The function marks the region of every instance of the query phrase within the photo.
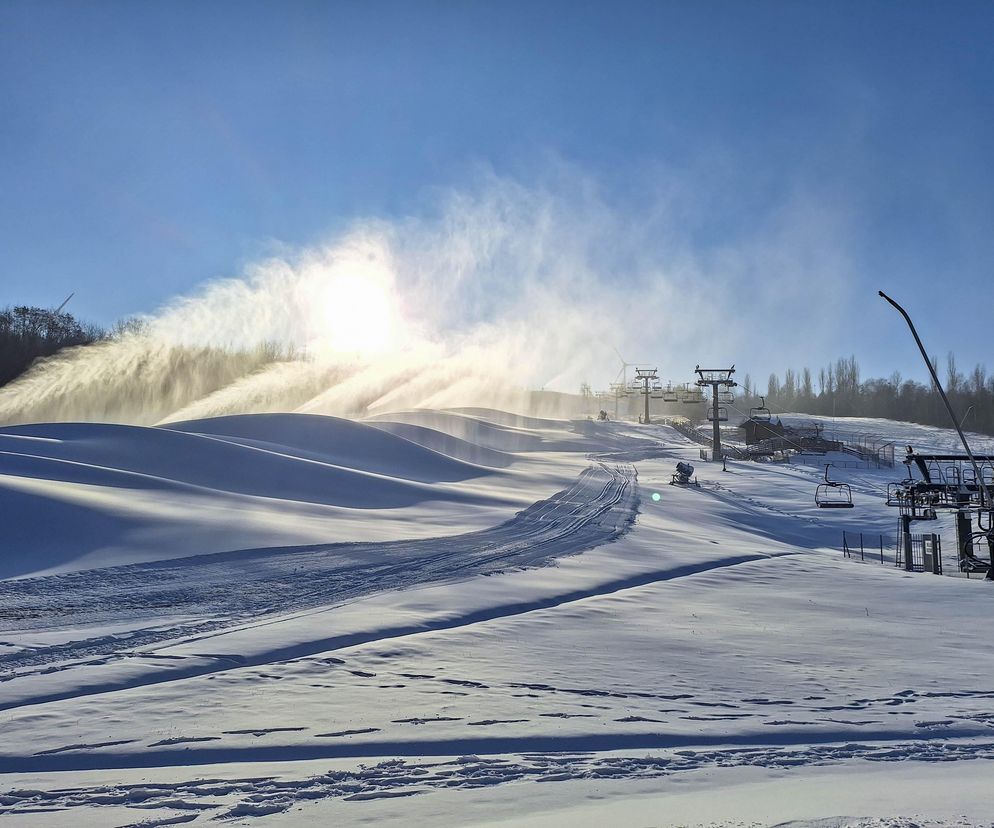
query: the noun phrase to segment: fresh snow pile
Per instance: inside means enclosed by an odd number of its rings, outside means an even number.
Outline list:
[[[32,826],[207,824],[546,825],[787,825],[806,828],[889,828],[992,824],[988,776],[994,765],[994,660],[986,627],[991,586],[977,579],[916,575],[841,557],[841,530],[892,535],[896,516],[883,505],[883,489],[904,471],[840,468],[834,476],[852,484],[855,510],[818,510],[813,503],[817,467],[730,463],[727,470],[697,461],[698,449],[669,427],[537,419],[478,409],[404,411],[356,422],[309,415],[230,416],[153,428],[73,424],[18,426],[0,430],[0,495],[7,536],[0,589],[0,824]],[[667,486],[679,460],[696,463],[700,487]],[[908,435],[940,446],[948,434]],[[879,423],[900,439],[903,424]]]

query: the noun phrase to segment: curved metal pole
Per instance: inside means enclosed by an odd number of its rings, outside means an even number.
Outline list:
[[[994,504],[967,440],[949,402],[932,363],[910,317],[903,307],[882,291],[878,291],[879,295],[901,313],[907,323],[923,357],[929,372],[961,441],[975,473],[981,493],[981,509]]]

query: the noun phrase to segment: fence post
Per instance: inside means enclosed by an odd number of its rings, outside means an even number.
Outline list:
[[[883,542],[883,536],[879,534],[880,554],[880,563],[882,564],[884,563]]]
[[[846,532],[847,531],[843,530],[843,549],[844,557],[849,558],[849,549],[848,551]]]
[[[913,541],[910,530],[911,526],[910,515],[903,515],[901,518],[902,531],[904,544],[904,569],[909,572],[914,571],[913,552]]]
[[[860,541],[861,561],[866,559],[864,557],[864,551],[863,534],[864,533],[860,532]]]

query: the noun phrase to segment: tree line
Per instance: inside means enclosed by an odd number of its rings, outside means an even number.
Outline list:
[[[782,378],[774,373],[769,375],[765,388],[754,382],[748,374],[744,377],[742,406],[757,406],[762,395],[773,412],[789,411],[827,416],[876,417],[950,428],[949,416],[933,383],[925,384],[903,378],[898,371],[887,378],[861,379],[860,366],[854,356],[840,358],[814,374],[807,367],[798,371],[787,369]],[[966,430],[994,435],[994,375],[988,376],[985,366],[978,364],[967,374],[959,370],[953,353],[948,353],[942,377],[937,357],[932,357],[932,363],[939,375],[954,411]]]
[[[67,347],[89,344],[109,337],[111,333],[98,326],[82,322],[69,313],[28,306],[17,306],[0,309],[0,386],[7,384],[25,372],[36,359],[51,356]]]

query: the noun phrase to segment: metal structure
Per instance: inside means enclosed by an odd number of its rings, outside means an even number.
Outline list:
[[[74,296],[76,292],[71,292],[61,304],[52,313],[54,317],[61,313],[64,308]]]
[[[680,398],[679,389],[675,388],[672,383],[668,383],[666,387],[662,391],[662,398],[664,402],[673,403],[679,402]]]
[[[698,375],[697,384],[699,393],[702,393],[704,387],[710,387],[712,407],[708,417],[713,426],[712,449],[712,460],[717,461],[722,459],[722,453],[720,437],[720,423],[727,420],[727,411],[720,407],[721,394],[730,395],[730,389],[736,387],[737,383],[730,378],[735,371],[734,365],[727,369],[703,369],[699,365],[694,368]]]
[[[767,423],[771,422],[772,418],[772,413],[766,406],[765,401],[765,397],[761,395],[761,406],[750,408],[750,419],[760,422]]]
[[[636,376],[632,383],[632,390],[637,393],[641,393],[644,397],[644,417],[642,422],[646,424],[650,423],[649,402],[650,398],[662,399],[663,395],[663,390],[658,378],[658,372],[656,368],[648,369],[636,368]]]
[[[833,481],[829,477],[829,468],[831,464],[825,464],[824,482],[818,485],[815,495],[815,503],[820,508],[854,508],[849,484]]]
[[[887,505],[898,508],[901,520],[901,538],[908,536],[911,521],[937,520],[937,510],[950,510],[956,512],[957,552],[959,567],[964,572],[994,572],[994,546],[991,542],[991,511],[986,504],[984,493],[994,482],[994,456],[979,455],[921,454],[908,447],[905,463],[908,470],[906,479],[898,483],[888,484]],[[979,559],[975,553],[975,546],[987,542],[990,563]],[[973,530],[974,516],[979,530]],[[915,470],[920,476],[920,480],[914,477]]]
[[[965,458],[952,455],[916,456],[909,446],[908,479],[898,486],[894,493],[897,504],[901,509],[901,528],[906,544],[910,543],[910,522],[922,507],[916,500],[920,496],[926,497],[925,514],[930,510],[933,517],[936,507],[953,505],[957,510],[958,557],[961,568],[984,564],[973,555],[974,543],[987,540],[990,562],[987,566],[987,580],[994,580],[994,503],[990,491],[994,478],[989,472],[986,478],[977,457],[973,453],[924,346],[907,311],[882,291],[878,294],[902,315],[910,330],[963,447],[972,472],[972,478],[965,481],[962,468],[957,471],[957,482],[945,481],[936,489],[930,487],[931,474],[928,465],[928,458],[939,463],[941,457],[961,461]],[[911,476],[912,461],[923,474],[923,486],[914,482]],[[971,516],[975,516],[978,531],[971,531]],[[905,560],[911,561],[910,546],[906,551]],[[891,492],[889,488],[887,503],[891,504]],[[991,458],[979,458],[983,461]]]
[[[614,408],[615,420],[619,419],[619,399],[624,396],[628,396],[630,392],[627,385],[620,383],[610,383],[610,390],[614,398]]]
[[[679,462],[676,467],[676,471],[672,475],[670,485],[685,486],[700,486],[694,475],[694,468],[691,464],[684,462]]]
[[[719,422],[726,422],[728,419],[728,414],[727,409],[722,406],[719,406],[715,409],[710,409],[707,413],[707,418],[709,422],[713,422],[716,420]]]
[[[618,350],[618,349],[611,346],[621,363],[622,367],[615,379],[615,385],[620,378],[622,384],[627,387],[628,386],[627,371],[627,367],[631,367],[636,364],[634,363],[627,362]]]

